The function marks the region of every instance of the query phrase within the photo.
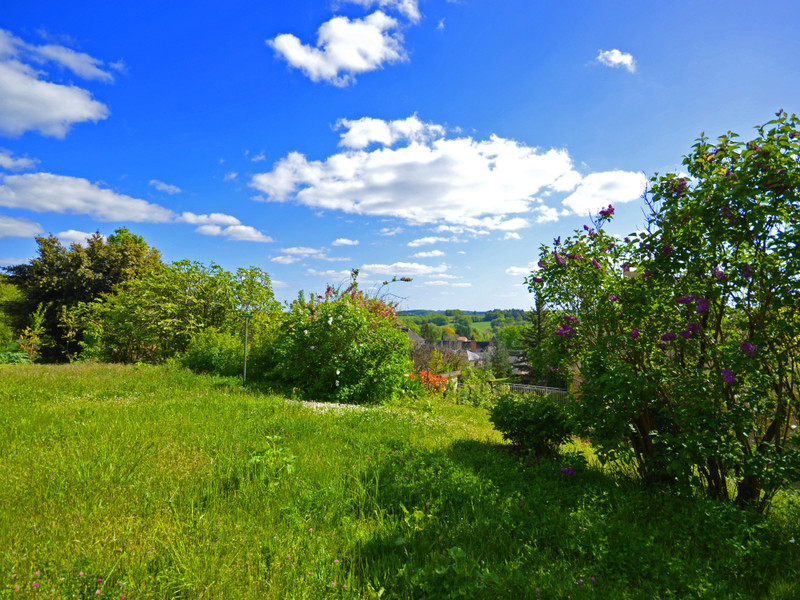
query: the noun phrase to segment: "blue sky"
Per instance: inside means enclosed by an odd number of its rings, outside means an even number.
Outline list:
[[[617,209],[611,231],[624,235],[642,226],[641,191],[652,174],[681,170],[680,160],[702,131],[712,138],[731,130],[747,137],[779,109],[797,113],[800,96],[800,4],[792,0],[752,2],[704,0],[661,2],[585,0],[386,0],[182,2],[30,2],[5,2],[0,13],[0,264],[18,264],[36,255],[35,235],[54,233],[68,244],[96,231],[106,236],[122,225],[141,235],[170,261],[186,258],[229,268],[254,265],[269,271],[280,300],[345,281],[350,268],[359,268],[366,288],[394,276],[412,276],[414,282],[389,289],[401,297],[401,308],[529,308],[532,300],[521,280],[538,259],[538,246],[585,224],[588,214],[610,203]]]

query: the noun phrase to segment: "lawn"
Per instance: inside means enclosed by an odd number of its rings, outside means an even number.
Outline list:
[[[0,597],[95,598],[643,598],[800,598],[800,502],[796,495],[781,495],[767,517],[714,502],[676,495],[668,488],[644,488],[594,462],[589,445],[570,445],[558,460],[535,463],[523,460],[504,445],[482,409],[449,404],[434,398],[363,408],[300,402],[256,389],[243,390],[237,380],[199,376],[169,367],[84,364],[56,366],[0,365],[0,553]]]

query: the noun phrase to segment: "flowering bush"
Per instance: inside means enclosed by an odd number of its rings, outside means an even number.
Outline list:
[[[413,380],[419,380],[425,389],[430,392],[444,392],[446,388],[448,381],[447,377],[435,375],[432,372],[423,370],[417,373],[410,373],[409,378]]]
[[[274,353],[276,364],[273,377],[298,389],[309,399],[360,404],[387,401],[400,393],[408,372],[413,368],[409,355],[410,343],[402,331],[393,305],[359,291],[357,283],[357,271],[353,271],[352,281],[347,288],[337,289],[329,286],[324,294],[305,299],[302,295],[292,303],[275,342]]]
[[[567,377],[570,367],[580,372],[578,415],[602,453],[632,460],[643,477],[698,487],[715,499],[732,499],[764,510],[775,491],[800,479],[800,440],[797,436],[800,321],[800,263],[797,259],[800,211],[800,148],[797,117],[783,114],[759,129],[757,139],[745,144],[732,134],[711,142],[703,136],[684,161],[689,176],[655,176],[646,199],[651,214],[645,231],[620,240],[602,231],[614,212],[604,208],[596,223],[550,248],[542,247],[541,269],[527,281],[531,290],[564,316],[554,344],[560,346],[556,368]]]

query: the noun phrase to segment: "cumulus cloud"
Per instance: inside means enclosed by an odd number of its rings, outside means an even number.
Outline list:
[[[37,223],[26,219],[16,218],[0,215],[0,239],[7,237],[16,237],[29,238],[43,233],[42,227]]]
[[[605,51],[601,50],[597,56],[597,60],[604,65],[616,68],[624,68],[633,73],[636,68],[636,62],[632,54],[622,52],[617,49],[613,49]]]
[[[241,225],[230,225],[225,227],[215,224],[200,225],[195,231],[203,235],[216,236],[220,236],[225,237],[233,241],[244,241],[268,243],[275,241],[270,237],[265,235],[254,227]]]
[[[0,176],[0,206],[29,210],[40,213],[45,212],[80,214],[89,215],[101,221],[151,222],[155,223],[172,221],[175,213],[163,207],[100,187],[82,178],[56,175],[48,173],[33,173],[31,174]]]
[[[521,239],[521,235],[515,232],[508,232],[503,238],[504,240],[508,240],[512,239],[517,240]]]
[[[452,240],[450,238],[435,236],[429,236],[427,237],[419,238],[411,241],[406,244],[410,247],[419,247],[425,245],[429,245],[442,242],[448,242]]]
[[[190,212],[184,212],[175,220],[178,222],[182,222],[194,225],[206,225],[210,224],[214,225],[231,226],[241,224],[240,220],[233,216],[221,213],[197,214]]]
[[[181,193],[182,191],[179,187],[169,184],[154,179],[149,181],[149,185],[153,186],[159,191],[164,192],[171,195],[174,194]]]
[[[517,277],[524,277],[529,275],[532,271],[531,267],[522,267],[512,266],[507,268],[505,272],[509,275]]]
[[[403,15],[413,23],[417,23],[421,17],[418,6],[418,0],[340,0],[342,1],[361,5],[367,9],[377,4],[382,9],[395,11]]]
[[[400,276],[407,276],[411,277],[431,274],[447,270],[447,265],[441,264],[438,266],[433,266],[416,263],[396,262],[392,264],[364,264],[359,271],[373,275]]]
[[[303,247],[296,247],[282,248],[281,251],[284,254],[269,259],[273,262],[280,264],[292,264],[301,260],[310,259],[323,260],[333,262],[350,260],[348,258],[340,257],[330,257],[326,248],[319,248]]]
[[[647,178],[641,173],[628,172],[616,170],[605,172],[595,173],[588,175],[583,179],[574,192],[563,200],[563,205],[575,214],[582,215],[595,214],[610,204],[614,205],[638,200],[645,190],[647,183]]]
[[[345,238],[338,238],[332,242],[332,246],[354,246],[359,245],[359,240],[353,240]]]
[[[509,231],[529,226],[532,218],[538,221],[552,220],[552,211],[546,208],[539,196],[554,192],[570,192],[582,179],[574,167],[566,150],[542,150],[493,135],[489,140],[475,140],[470,137],[447,138],[437,137],[442,130],[413,118],[402,121],[383,121],[372,119],[338,122],[347,129],[341,138],[350,149],[333,155],[324,160],[310,160],[298,152],[292,152],[275,164],[270,172],[253,175],[250,185],[263,193],[267,201],[280,202],[293,201],[316,209],[339,210],[348,213],[401,218],[415,224],[444,224]],[[360,149],[373,141],[384,145],[372,150]],[[393,148],[400,139],[407,143]]]
[[[64,137],[74,123],[89,121],[97,122],[108,117],[109,111],[106,105],[93,99],[88,91],[77,86],[52,83],[43,79],[46,74],[32,67],[31,63],[42,63],[54,62],[71,70],[79,77],[114,81],[109,72],[101,70],[102,61],[62,46],[53,45],[39,46],[30,45],[5,30],[0,29],[0,133],[16,137],[27,131],[38,131],[44,135],[60,138]]]
[[[405,119],[389,121],[367,117],[355,120],[340,119],[336,125],[336,129],[343,128],[347,130],[341,135],[339,146],[355,149],[363,149],[376,142],[386,146],[392,146],[400,140],[425,142],[430,139],[443,136],[445,132],[444,126],[423,122],[415,115]]]
[[[407,60],[402,45],[402,36],[397,30],[399,23],[394,19],[379,10],[363,19],[351,19],[341,16],[334,17],[319,27],[316,47],[304,44],[293,34],[281,34],[266,42],[291,66],[300,69],[313,81],[326,81],[342,88],[355,81],[355,75],[379,69],[384,65]]]
[[[68,245],[72,244],[85,245],[88,239],[92,237],[95,234],[72,229],[57,233],[56,236],[63,244]]]
[[[415,258],[431,258],[444,256],[446,254],[442,251],[438,250],[434,250],[430,251],[425,251],[416,253],[412,256]]]
[[[27,169],[35,167],[39,161],[35,159],[23,158],[15,158],[12,152],[4,148],[0,148],[0,168],[14,171]]]

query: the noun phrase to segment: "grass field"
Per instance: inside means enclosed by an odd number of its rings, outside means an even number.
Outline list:
[[[166,367],[85,364],[60,366],[0,365],[0,597],[87,598],[642,598],[800,598],[800,502],[796,495],[780,495],[768,517],[709,501],[677,496],[667,489],[645,489],[593,463],[590,446],[569,446],[558,460],[536,464],[523,462],[504,446],[482,410],[432,399],[368,408],[303,403],[240,386],[236,380],[198,376]],[[565,475],[560,468],[573,467],[577,475]]]

